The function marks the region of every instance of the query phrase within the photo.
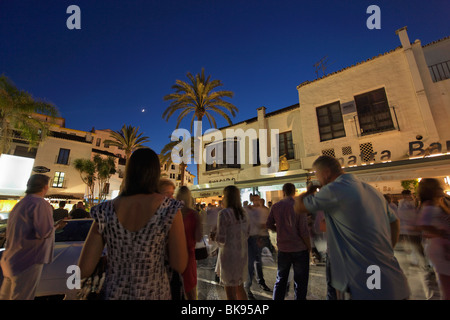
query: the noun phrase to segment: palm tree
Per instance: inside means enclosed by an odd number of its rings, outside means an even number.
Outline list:
[[[28,142],[30,149],[35,146],[47,136],[48,132],[48,123],[32,117],[33,113],[39,113],[53,118],[58,116],[58,111],[52,104],[39,100],[33,98],[30,94],[25,91],[18,89],[11,80],[4,75],[0,75],[0,154],[9,152],[13,138],[20,138]]]
[[[205,77],[204,68],[202,68],[202,72],[194,77],[190,72],[187,73],[190,83],[176,79],[176,84],[171,87],[176,91],[165,96],[163,101],[171,101],[170,106],[163,112],[163,119],[168,120],[176,111],[181,111],[178,116],[176,128],[178,128],[182,120],[189,114],[193,112],[193,116],[191,119],[191,132],[193,126],[194,120],[202,121],[203,117],[207,118],[211,127],[217,128],[215,119],[211,112],[215,112],[224,118],[231,125],[232,121],[225,111],[229,111],[234,118],[239,109],[229,102],[224,100],[224,98],[232,98],[234,94],[232,91],[213,91],[217,88],[223,86],[221,80],[211,80],[211,76]]]
[[[87,159],[74,159],[73,165],[80,174],[82,181],[86,184],[88,188],[87,196],[89,205],[89,207],[92,207],[94,203],[94,193],[96,177],[95,172],[96,174],[96,166],[93,160]]]
[[[127,162],[133,152],[138,149],[144,147],[142,143],[146,143],[150,141],[147,136],[142,137],[143,133],[138,134],[139,128],[133,127],[130,125],[128,126],[124,125],[120,131],[114,132],[114,131],[110,133],[110,137],[114,140],[107,140],[104,142],[110,145],[115,146],[125,150]]]
[[[113,156],[109,156],[106,158],[102,158],[100,155],[96,154],[93,159],[95,165],[95,169],[97,176],[99,194],[98,192],[99,203],[105,200],[107,195],[107,192],[105,188],[110,179],[111,176],[116,173],[115,159]]]
[[[95,182],[99,183],[98,184],[98,198],[100,203],[106,199],[105,185],[108,183],[111,176],[116,173],[115,158],[111,156],[106,157],[108,158],[103,158],[99,155],[95,155],[92,160],[83,158],[77,159],[74,160],[73,165],[79,173],[82,180],[87,186],[87,195],[89,206],[92,207],[94,203]]]
[[[162,116],[167,122],[175,112],[180,111],[177,120],[176,128],[178,128],[183,119],[187,117],[189,114],[193,113],[190,124],[190,131],[192,132],[194,121],[202,121],[205,116],[211,127],[218,128],[214,116],[214,112],[226,119],[229,125],[233,124],[227,112],[229,112],[234,117],[239,110],[235,105],[223,99],[226,98],[233,98],[234,92],[225,90],[219,91],[214,90],[224,85],[220,80],[211,80],[211,76],[206,77],[203,67],[201,73],[194,76],[188,72],[187,75],[190,83],[179,80],[171,87],[176,91],[163,97],[165,101],[171,101],[169,106],[164,112]],[[199,164],[197,164],[197,174],[199,174]]]

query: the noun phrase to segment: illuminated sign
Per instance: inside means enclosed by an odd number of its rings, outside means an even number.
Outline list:
[[[373,152],[369,154],[363,153],[362,153],[357,156],[353,155],[349,155],[347,159],[342,158],[337,158],[341,163],[342,166],[356,166],[357,164],[358,158],[359,157],[362,164],[363,164],[367,162],[372,163],[377,161],[377,158],[378,152]],[[391,160],[391,151],[389,150],[383,150],[380,154],[378,161],[382,162],[386,162]]]
[[[438,142],[431,143],[428,147],[424,149],[424,143],[421,141],[414,141],[409,143],[409,156],[412,157],[425,157],[432,154],[438,154],[442,153],[442,144]],[[448,153],[450,150],[450,141],[446,141],[446,149]]]
[[[32,171],[34,163],[34,158],[29,158],[4,154],[0,156],[0,195],[22,196],[26,190],[27,183]]]
[[[362,165],[368,163],[383,162],[387,162],[391,161],[392,155],[391,150],[382,150],[379,155],[378,152],[365,153],[361,152],[361,154],[357,155],[350,155],[345,158],[344,157],[338,158],[342,166],[357,166],[359,160]],[[443,148],[441,143],[437,142],[431,143],[426,149],[423,141],[415,141],[409,142],[409,149],[408,154],[410,159],[417,158],[423,158],[429,156],[437,156],[443,154]],[[448,153],[450,150],[450,141],[446,141],[446,149]]]

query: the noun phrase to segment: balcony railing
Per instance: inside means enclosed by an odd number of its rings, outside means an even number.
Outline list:
[[[450,60],[429,66],[430,73],[432,78],[433,82],[436,82],[448,79],[450,79]]]

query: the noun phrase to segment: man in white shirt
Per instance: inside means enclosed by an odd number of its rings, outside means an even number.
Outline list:
[[[256,269],[256,279],[260,287],[265,291],[272,292],[272,290],[266,285],[263,273],[262,266],[261,255],[263,244],[263,237],[270,237],[266,227],[267,218],[266,211],[261,205],[260,199],[260,195],[253,195],[252,198],[253,205],[246,208],[250,221],[250,235],[248,241],[248,280],[244,285],[249,299],[254,299],[253,293],[251,291],[252,280]]]

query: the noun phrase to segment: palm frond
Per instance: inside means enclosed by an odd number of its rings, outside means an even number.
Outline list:
[[[218,88],[224,86],[220,80],[212,80],[210,75],[206,76],[204,67],[199,74],[194,75],[189,72],[187,74],[188,82],[177,80],[171,88],[175,91],[163,97],[164,101],[170,101],[169,105],[163,112],[162,116],[167,122],[175,113],[179,112],[177,117],[176,128],[180,126],[182,122],[189,114],[194,113],[189,124],[192,132],[194,119],[201,120],[206,117],[211,127],[217,127],[216,120],[211,111],[213,111],[225,119],[230,124],[232,124],[230,116],[225,113],[225,111],[230,113],[234,117],[239,110],[235,105],[223,99],[234,97],[233,91],[223,90],[214,91]],[[223,108],[224,110],[218,109]]]
[[[0,154],[9,150],[9,146],[15,133],[29,142],[31,148],[46,138],[49,125],[45,122],[32,117],[34,113],[42,114],[47,116],[54,117],[58,116],[58,111],[55,106],[42,100],[33,98],[30,94],[23,90],[18,89],[13,82],[4,75],[0,75],[0,122]]]

